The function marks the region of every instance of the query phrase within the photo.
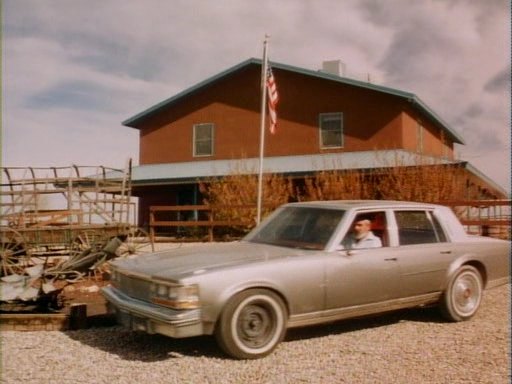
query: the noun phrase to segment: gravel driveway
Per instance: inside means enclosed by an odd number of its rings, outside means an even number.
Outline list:
[[[264,359],[252,361],[236,361],[225,357],[218,349],[213,339],[209,337],[175,340],[161,336],[130,332],[118,326],[63,332],[5,332],[1,335],[2,359],[1,383],[109,383],[167,383],[357,383],[510,383],[510,284],[486,292],[481,308],[474,319],[461,323],[447,323],[442,320],[435,309],[419,309],[402,311],[378,317],[338,322],[327,326],[290,330],[286,339],[273,354]]]

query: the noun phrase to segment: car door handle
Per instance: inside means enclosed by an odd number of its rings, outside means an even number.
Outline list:
[[[453,252],[450,250],[445,250],[447,251],[442,251],[439,253],[444,254],[450,254]]]
[[[384,261],[397,261],[397,258],[395,257],[391,258],[385,258]]]

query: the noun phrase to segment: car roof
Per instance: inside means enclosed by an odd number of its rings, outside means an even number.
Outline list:
[[[415,208],[434,208],[439,206],[434,204],[405,201],[383,200],[332,200],[330,201],[315,201],[292,203],[286,204],[289,206],[296,206],[313,207],[335,209],[342,209],[346,210],[353,209],[378,209]]]

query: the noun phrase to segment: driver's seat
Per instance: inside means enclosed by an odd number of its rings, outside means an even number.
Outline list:
[[[375,216],[372,222],[371,228],[373,233],[381,239],[382,244],[383,248],[389,246],[389,240],[387,230],[386,221],[384,213]]]

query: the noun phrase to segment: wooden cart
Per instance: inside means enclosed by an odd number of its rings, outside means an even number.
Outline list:
[[[135,204],[131,195],[131,160],[124,169],[117,169],[100,166],[80,166],[37,168],[33,167],[22,168],[18,167],[0,168],[2,174],[0,196],[0,277],[27,274],[27,269],[43,263],[45,276],[53,278],[76,278],[81,276],[85,270],[93,268],[109,258],[139,253],[145,250],[152,250],[152,244],[147,234],[135,225]]]

